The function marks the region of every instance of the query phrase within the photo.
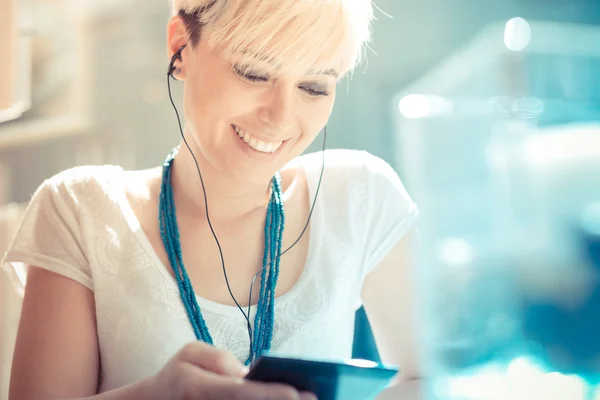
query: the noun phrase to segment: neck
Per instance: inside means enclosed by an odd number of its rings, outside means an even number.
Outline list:
[[[258,210],[265,210],[268,204],[271,185],[270,180],[262,185],[245,184],[235,180],[214,168],[203,156],[199,149],[195,148],[192,142],[188,140],[198,164],[206,192],[206,196],[211,220],[229,221],[246,216]],[[194,159],[186,145],[182,143],[179,151],[172,163],[172,184],[178,210],[192,217],[206,216],[206,208],[203,188]]]

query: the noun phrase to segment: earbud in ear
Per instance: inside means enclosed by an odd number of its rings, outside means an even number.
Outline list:
[[[169,76],[173,76],[173,72],[176,70],[179,71],[179,69],[174,66],[174,65],[177,60],[182,61],[182,56],[181,54],[186,45],[184,45],[180,47],[176,53],[174,53],[170,62],[168,73]]]

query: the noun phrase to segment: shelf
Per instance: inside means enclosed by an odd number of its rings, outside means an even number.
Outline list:
[[[92,130],[81,116],[71,116],[63,116],[50,119],[46,118],[34,118],[24,121],[18,120],[17,123],[10,123],[5,125],[0,125],[0,150],[4,150],[10,148],[20,146],[24,146],[42,141],[68,136],[72,136],[86,134]]]

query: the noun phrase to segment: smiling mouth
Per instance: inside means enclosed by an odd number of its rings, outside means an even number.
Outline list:
[[[240,139],[244,141],[249,147],[256,151],[263,153],[273,153],[277,151],[284,142],[285,141],[273,142],[266,142],[256,138],[232,124],[232,127]]]

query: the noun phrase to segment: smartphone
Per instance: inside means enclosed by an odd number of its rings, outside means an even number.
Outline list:
[[[275,383],[282,383],[290,385],[301,391],[308,391],[313,393],[321,400],[368,400],[373,399],[390,384],[391,380],[400,372],[397,367],[381,365],[370,361],[353,359],[337,362],[282,357],[272,354],[265,354],[259,357],[248,373],[246,379],[255,381]]]

